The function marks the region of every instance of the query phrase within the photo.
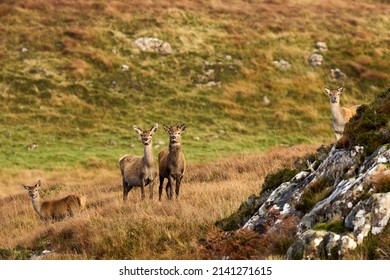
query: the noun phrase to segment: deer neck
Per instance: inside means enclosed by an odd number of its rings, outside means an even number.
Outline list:
[[[38,215],[42,218],[41,211],[41,205],[42,207],[41,201],[39,193],[38,196],[34,198],[32,198],[32,204],[34,209]]]
[[[169,147],[169,151],[172,156],[174,156],[178,157],[182,150],[181,143],[170,143]]]
[[[343,122],[343,118],[341,112],[340,104],[338,103],[331,103],[331,111],[333,120],[338,123],[342,123]]]
[[[154,165],[154,163],[153,148],[152,143],[148,144],[150,145],[144,145],[144,161],[146,166],[150,166]]]

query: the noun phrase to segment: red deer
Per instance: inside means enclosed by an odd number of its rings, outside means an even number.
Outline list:
[[[157,123],[149,130],[143,130],[135,125],[133,127],[134,131],[140,135],[142,143],[144,147],[144,157],[129,155],[125,155],[119,160],[119,164],[122,176],[123,186],[123,201],[126,201],[129,191],[134,187],[141,187],[141,197],[143,200],[145,196],[144,191],[144,187],[149,185],[149,194],[151,200],[153,197],[153,188],[157,174],[157,167],[154,158],[153,154],[152,137],[158,127]]]
[[[336,136],[337,141],[343,136],[345,125],[356,113],[356,111],[359,105],[354,106],[349,108],[345,107],[340,107],[340,96],[343,90],[343,87],[341,87],[336,90],[332,90],[325,88],[326,93],[328,93],[330,98],[331,111],[332,115],[332,124],[333,130]]]
[[[29,186],[23,185],[28,191],[29,196],[32,201],[33,207],[36,212],[43,221],[53,221],[63,219],[68,216],[72,216],[76,213],[84,210],[86,203],[86,196],[69,195],[61,199],[41,202],[39,191],[41,184],[40,179],[35,185]]]
[[[186,126],[185,124],[181,125],[180,124],[176,126],[169,126],[163,125],[164,129],[169,135],[169,148],[164,150],[160,152],[158,157],[159,167],[159,176],[160,180],[159,191],[159,200],[161,201],[162,192],[164,179],[167,178],[168,182],[166,188],[166,192],[169,200],[172,200],[173,192],[172,187],[175,181],[176,182],[176,186],[175,190],[176,196],[178,199],[181,182],[183,178],[185,172],[186,164],[184,155],[182,151],[181,140],[181,133],[185,130]]]

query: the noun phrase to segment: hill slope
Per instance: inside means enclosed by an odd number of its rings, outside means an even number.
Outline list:
[[[389,61],[388,38],[390,6],[382,1],[307,1],[301,0],[279,1],[159,1],[43,0],[5,1],[0,3],[0,111],[0,169],[14,169],[35,168],[43,170],[83,166],[87,168],[103,167],[116,168],[116,160],[124,153],[142,153],[138,137],[130,128],[134,123],[147,128],[154,123],[186,123],[188,128],[183,139],[187,156],[190,161],[202,161],[234,153],[267,150],[270,146],[328,142],[333,139],[328,100],[323,90],[324,86],[333,87],[343,84],[346,89],[341,103],[350,105],[372,100],[377,88],[387,87],[390,69]],[[159,38],[172,44],[173,54],[164,56],[157,54],[141,52],[132,42],[142,36]],[[328,51],[322,52],[324,64],[316,68],[308,65],[307,60],[318,40],[328,44]],[[347,75],[347,79],[337,80],[330,77],[330,68],[339,68]],[[292,65],[288,71],[280,71],[271,62],[285,59]],[[159,130],[154,140],[168,142],[166,134]],[[265,96],[271,101],[269,106],[262,103]],[[38,149],[29,151],[27,147],[34,143]]]

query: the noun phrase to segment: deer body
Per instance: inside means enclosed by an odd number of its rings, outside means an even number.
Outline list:
[[[29,192],[29,196],[32,201],[33,207],[36,212],[43,221],[52,221],[59,220],[63,219],[68,216],[72,216],[76,213],[84,210],[86,203],[86,197],[84,196],[70,195],[58,200],[46,201],[42,202],[40,196],[39,192],[39,188],[41,184],[40,180],[33,186],[24,186]]]
[[[159,167],[159,176],[160,180],[159,191],[159,200],[161,200],[163,184],[166,177],[168,181],[166,188],[166,192],[169,200],[171,200],[173,195],[173,184],[176,183],[175,192],[178,198],[182,179],[185,172],[186,164],[184,155],[182,151],[181,140],[181,134],[185,129],[186,125],[181,125],[168,127],[164,125],[164,129],[169,133],[170,137],[170,141],[169,148],[164,150],[160,152],[158,157]]]
[[[153,196],[153,188],[157,174],[157,166],[155,162],[153,154],[152,137],[158,126],[156,123],[151,130],[144,131],[137,126],[133,126],[134,130],[141,135],[141,139],[144,147],[144,156],[142,157],[130,155],[126,155],[119,160],[119,164],[122,176],[123,186],[123,200],[126,202],[129,191],[134,187],[141,187],[141,197],[143,200],[145,196],[144,191],[145,186],[149,185],[149,195],[152,200]]]
[[[345,126],[348,122],[356,113],[358,106],[354,106],[349,108],[340,106],[340,97],[342,90],[343,92],[343,87],[336,90],[331,90],[325,87],[325,91],[329,94],[330,100],[331,109],[332,117],[332,127],[336,137],[336,140],[339,140],[343,135]]]

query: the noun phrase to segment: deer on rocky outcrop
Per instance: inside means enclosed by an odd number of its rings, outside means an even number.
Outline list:
[[[142,143],[144,147],[144,157],[129,155],[125,155],[119,160],[119,164],[122,176],[123,186],[123,201],[126,201],[129,191],[134,187],[141,187],[141,198],[144,199],[145,197],[144,191],[144,187],[149,185],[149,196],[151,200],[153,197],[153,189],[156,178],[158,173],[157,168],[153,154],[152,138],[153,134],[157,131],[158,125],[157,123],[149,130],[143,130],[135,125],[133,127],[134,131],[140,135]]]
[[[173,195],[173,187],[174,181],[176,184],[175,190],[176,196],[178,199],[181,183],[185,172],[186,164],[184,155],[182,151],[181,140],[181,133],[185,130],[186,126],[185,124],[174,126],[169,126],[163,125],[164,130],[169,133],[169,148],[166,149],[160,152],[158,156],[159,168],[159,177],[160,181],[159,190],[159,200],[161,201],[162,192],[164,180],[166,177],[168,180],[166,187],[166,192],[169,200],[171,200]]]
[[[330,90],[329,88],[325,88],[325,92],[329,94],[330,100],[331,109],[332,117],[332,127],[336,137],[337,142],[343,135],[346,123],[356,114],[357,109],[359,105],[347,108],[348,107],[340,107],[340,96],[343,91],[343,86],[335,90]]]
[[[41,202],[39,191],[41,186],[41,179],[35,185],[29,186],[23,185],[24,188],[28,190],[29,197],[31,198],[34,209],[39,216],[41,220],[45,221],[54,221],[63,219],[69,216],[73,216],[74,214],[79,212],[85,209],[86,201],[86,197],[77,195],[69,195],[61,199]]]

